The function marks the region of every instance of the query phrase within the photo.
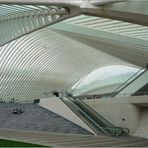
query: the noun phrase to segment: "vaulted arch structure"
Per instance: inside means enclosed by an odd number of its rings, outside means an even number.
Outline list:
[[[8,100],[8,101],[12,99],[24,101],[45,97],[44,94],[53,90],[58,90],[69,89],[79,80],[94,70],[105,66],[114,65],[121,65],[132,66],[138,68],[145,67],[148,60],[147,41],[148,37],[147,30],[147,14],[145,2],[139,4],[129,1],[127,10],[123,8],[127,6],[127,1],[120,3],[113,2],[109,3],[88,3],[88,1],[70,1],[66,3],[62,1],[42,1],[43,2],[35,1],[6,1],[0,0],[0,79],[0,100]],[[81,14],[95,15],[100,17],[82,16]],[[102,14],[102,9],[106,12],[112,12],[111,15],[107,13],[106,15]],[[130,21],[130,18],[136,13],[138,18],[135,17]],[[123,22],[120,20],[125,20],[129,22],[134,22],[138,24]],[[94,13],[97,9],[101,10],[99,14]],[[108,18],[115,18],[119,20],[118,22]],[[121,17],[117,16],[120,8]],[[133,9],[132,6],[134,6],[138,9]],[[123,17],[126,13],[127,18]],[[66,20],[66,19],[73,17],[72,19]],[[130,26],[131,30],[126,26]],[[102,17],[106,17],[106,19],[102,18]]]
[[[1,98],[16,98],[27,99],[31,99],[43,97],[43,92],[48,92],[52,90],[57,90],[68,89],[82,77],[93,70],[100,67],[104,65],[113,65],[117,62],[121,64],[131,65],[131,64],[103,52],[97,50],[82,43],[73,40],[65,36],[59,34],[47,28],[33,33],[16,40],[0,48],[1,54],[0,64],[1,74]]]

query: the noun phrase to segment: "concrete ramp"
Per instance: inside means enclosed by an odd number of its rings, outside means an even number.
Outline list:
[[[52,97],[48,98],[42,98],[40,101],[39,105],[59,115],[67,119],[83,128],[92,133],[95,134],[82,120],[67,107],[58,97]]]
[[[148,108],[143,108],[141,116],[141,118],[139,126],[134,136],[141,137],[143,137],[148,138]]]

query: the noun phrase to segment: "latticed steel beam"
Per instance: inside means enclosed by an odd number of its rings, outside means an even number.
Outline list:
[[[77,7],[81,13],[89,15],[101,16],[102,17],[111,18],[130,22],[144,25],[148,25],[148,1],[144,0],[101,0],[41,0],[0,0],[0,4],[16,4],[23,5],[21,4],[34,5],[51,5],[69,7]]]
[[[30,10],[24,10],[1,16],[0,19],[0,23],[2,28],[0,31],[0,46],[2,46],[7,43],[12,41],[20,37],[25,35],[43,28],[48,26],[66,19],[80,14],[80,12],[75,9],[71,8],[70,10],[64,7],[50,6],[36,6]],[[13,5],[9,8],[15,8],[15,5]],[[25,8],[28,6],[21,6]],[[1,8],[3,6],[2,4]]]
[[[0,4],[10,4],[25,5],[47,5],[62,6],[72,6],[79,7],[83,1],[84,0],[0,0]]]
[[[148,25],[148,14],[147,10],[148,2],[144,1],[126,0],[41,0],[43,1],[37,0],[0,0],[0,4],[5,4],[9,4],[9,8],[7,9],[15,9],[16,5],[10,5],[13,4],[21,5],[22,9],[22,10],[17,11],[10,14],[2,15],[0,17],[0,23],[2,27],[0,31],[0,46],[1,46],[22,36],[43,28],[53,24],[72,17],[77,15],[84,14],[109,18],[117,19],[144,25]],[[31,4],[34,5],[32,9],[31,8],[28,10],[24,8],[26,8]],[[2,5],[0,7],[4,12],[7,7]]]

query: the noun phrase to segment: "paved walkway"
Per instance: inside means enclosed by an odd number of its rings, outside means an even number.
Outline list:
[[[9,129],[11,130],[5,129],[0,129],[0,138],[4,139],[8,139],[26,142],[31,143],[41,144],[44,145],[58,147],[111,147],[109,146],[116,147],[143,147],[148,147],[148,139],[132,137],[125,137],[119,138],[96,135],[82,135],[72,134],[54,133],[37,132],[31,131],[15,130]]]

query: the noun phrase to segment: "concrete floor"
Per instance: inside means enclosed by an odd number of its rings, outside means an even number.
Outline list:
[[[54,133],[27,131],[20,130],[4,129],[0,129],[0,138],[4,139],[8,139],[26,142],[40,144],[48,146],[59,147],[148,147],[148,139],[133,137],[123,137],[119,138],[103,136],[99,135],[88,135],[72,134]]]
[[[67,133],[76,134],[85,134],[83,135],[91,134],[90,132],[68,120],[59,115],[44,108],[38,105],[34,104],[20,104],[4,103],[0,103],[0,128],[8,129],[23,130],[27,130],[43,132]],[[16,115],[12,114],[12,113],[15,108],[21,109],[25,112],[20,115]]]

